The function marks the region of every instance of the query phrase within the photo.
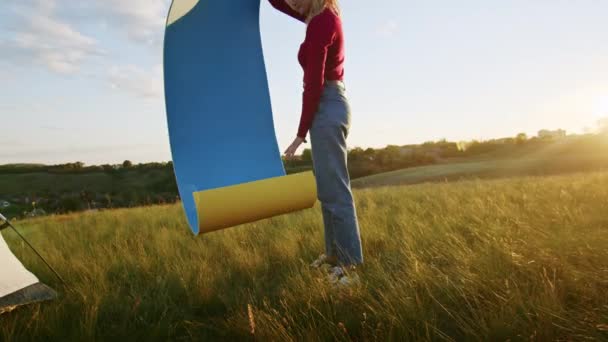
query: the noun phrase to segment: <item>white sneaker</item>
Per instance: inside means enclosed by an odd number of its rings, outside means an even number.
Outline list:
[[[336,284],[341,278],[345,276],[344,270],[342,267],[338,266],[334,266],[329,269],[327,277],[329,282],[332,284]]]
[[[314,261],[309,265],[314,268],[318,268],[324,264],[325,264],[327,260],[327,256],[324,254],[320,254],[320,256]]]
[[[328,280],[332,285],[340,287],[348,287],[353,286],[360,283],[360,279],[358,275],[354,271],[349,271],[347,272],[344,268],[339,266],[329,268]]]
[[[348,287],[353,286],[360,283],[360,279],[358,275],[354,273],[349,274],[351,275],[344,275],[344,276],[340,278],[337,285],[341,287]]]

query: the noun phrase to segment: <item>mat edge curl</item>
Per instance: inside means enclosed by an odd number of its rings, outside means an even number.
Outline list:
[[[199,191],[193,193],[199,218],[199,234],[204,234],[244,224],[255,222],[275,216],[282,215],[307,209],[312,208],[315,204],[317,200],[317,194],[316,179],[312,170],[308,171],[274,177],[248,182],[217,188],[210,189]],[[298,189],[295,191],[305,192],[307,197],[297,202],[304,202],[305,204],[286,210],[275,211],[272,216],[261,215],[257,218],[252,220],[241,220],[237,223],[234,221],[224,224],[207,224],[202,214],[204,210],[200,207],[205,204],[204,197],[216,196],[220,193],[226,194],[231,193],[235,194],[240,193],[246,193],[249,188],[256,187],[262,187],[267,188],[286,184],[290,184],[296,181],[302,181],[297,183]]]

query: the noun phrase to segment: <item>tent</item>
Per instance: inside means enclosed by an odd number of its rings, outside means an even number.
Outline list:
[[[39,282],[37,278],[24,267],[11,251],[0,233],[0,314],[11,311],[19,306],[53,299],[57,297],[56,292],[47,286]]]

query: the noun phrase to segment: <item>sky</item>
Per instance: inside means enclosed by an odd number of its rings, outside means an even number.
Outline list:
[[[454,141],[508,137],[523,132],[533,137],[540,129],[564,129],[571,133],[581,133],[593,128],[598,119],[608,114],[608,0],[460,0],[384,0],[380,2],[342,0],[342,7],[346,46],[345,85],[353,116],[347,147],[377,148],[443,139]],[[164,101],[162,58],[164,24],[171,0],[19,0],[0,3],[0,163],[38,163],[53,164],[80,161],[88,165],[119,163],[127,159],[135,163],[171,160]],[[261,0],[261,32],[279,150],[284,151],[295,137],[301,109],[302,71],[296,60],[298,46],[304,38],[305,25],[273,9],[266,0]]]

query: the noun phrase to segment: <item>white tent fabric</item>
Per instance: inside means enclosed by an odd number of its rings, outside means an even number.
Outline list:
[[[4,240],[1,233],[0,235],[0,299],[8,295],[16,292],[34,284],[38,283],[38,279],[24,267],[21,263],[13,254]]]
[[[33,303],[50,300],[57,298],[57,294],[54,290],[43,284],[38,282],[37,277],[30,273],[13,254],[9,248],[0,231],[0,315],[9,312],[20,306]],[[8,223],[7,219],[0,213],[0,223],[4,222]]]

